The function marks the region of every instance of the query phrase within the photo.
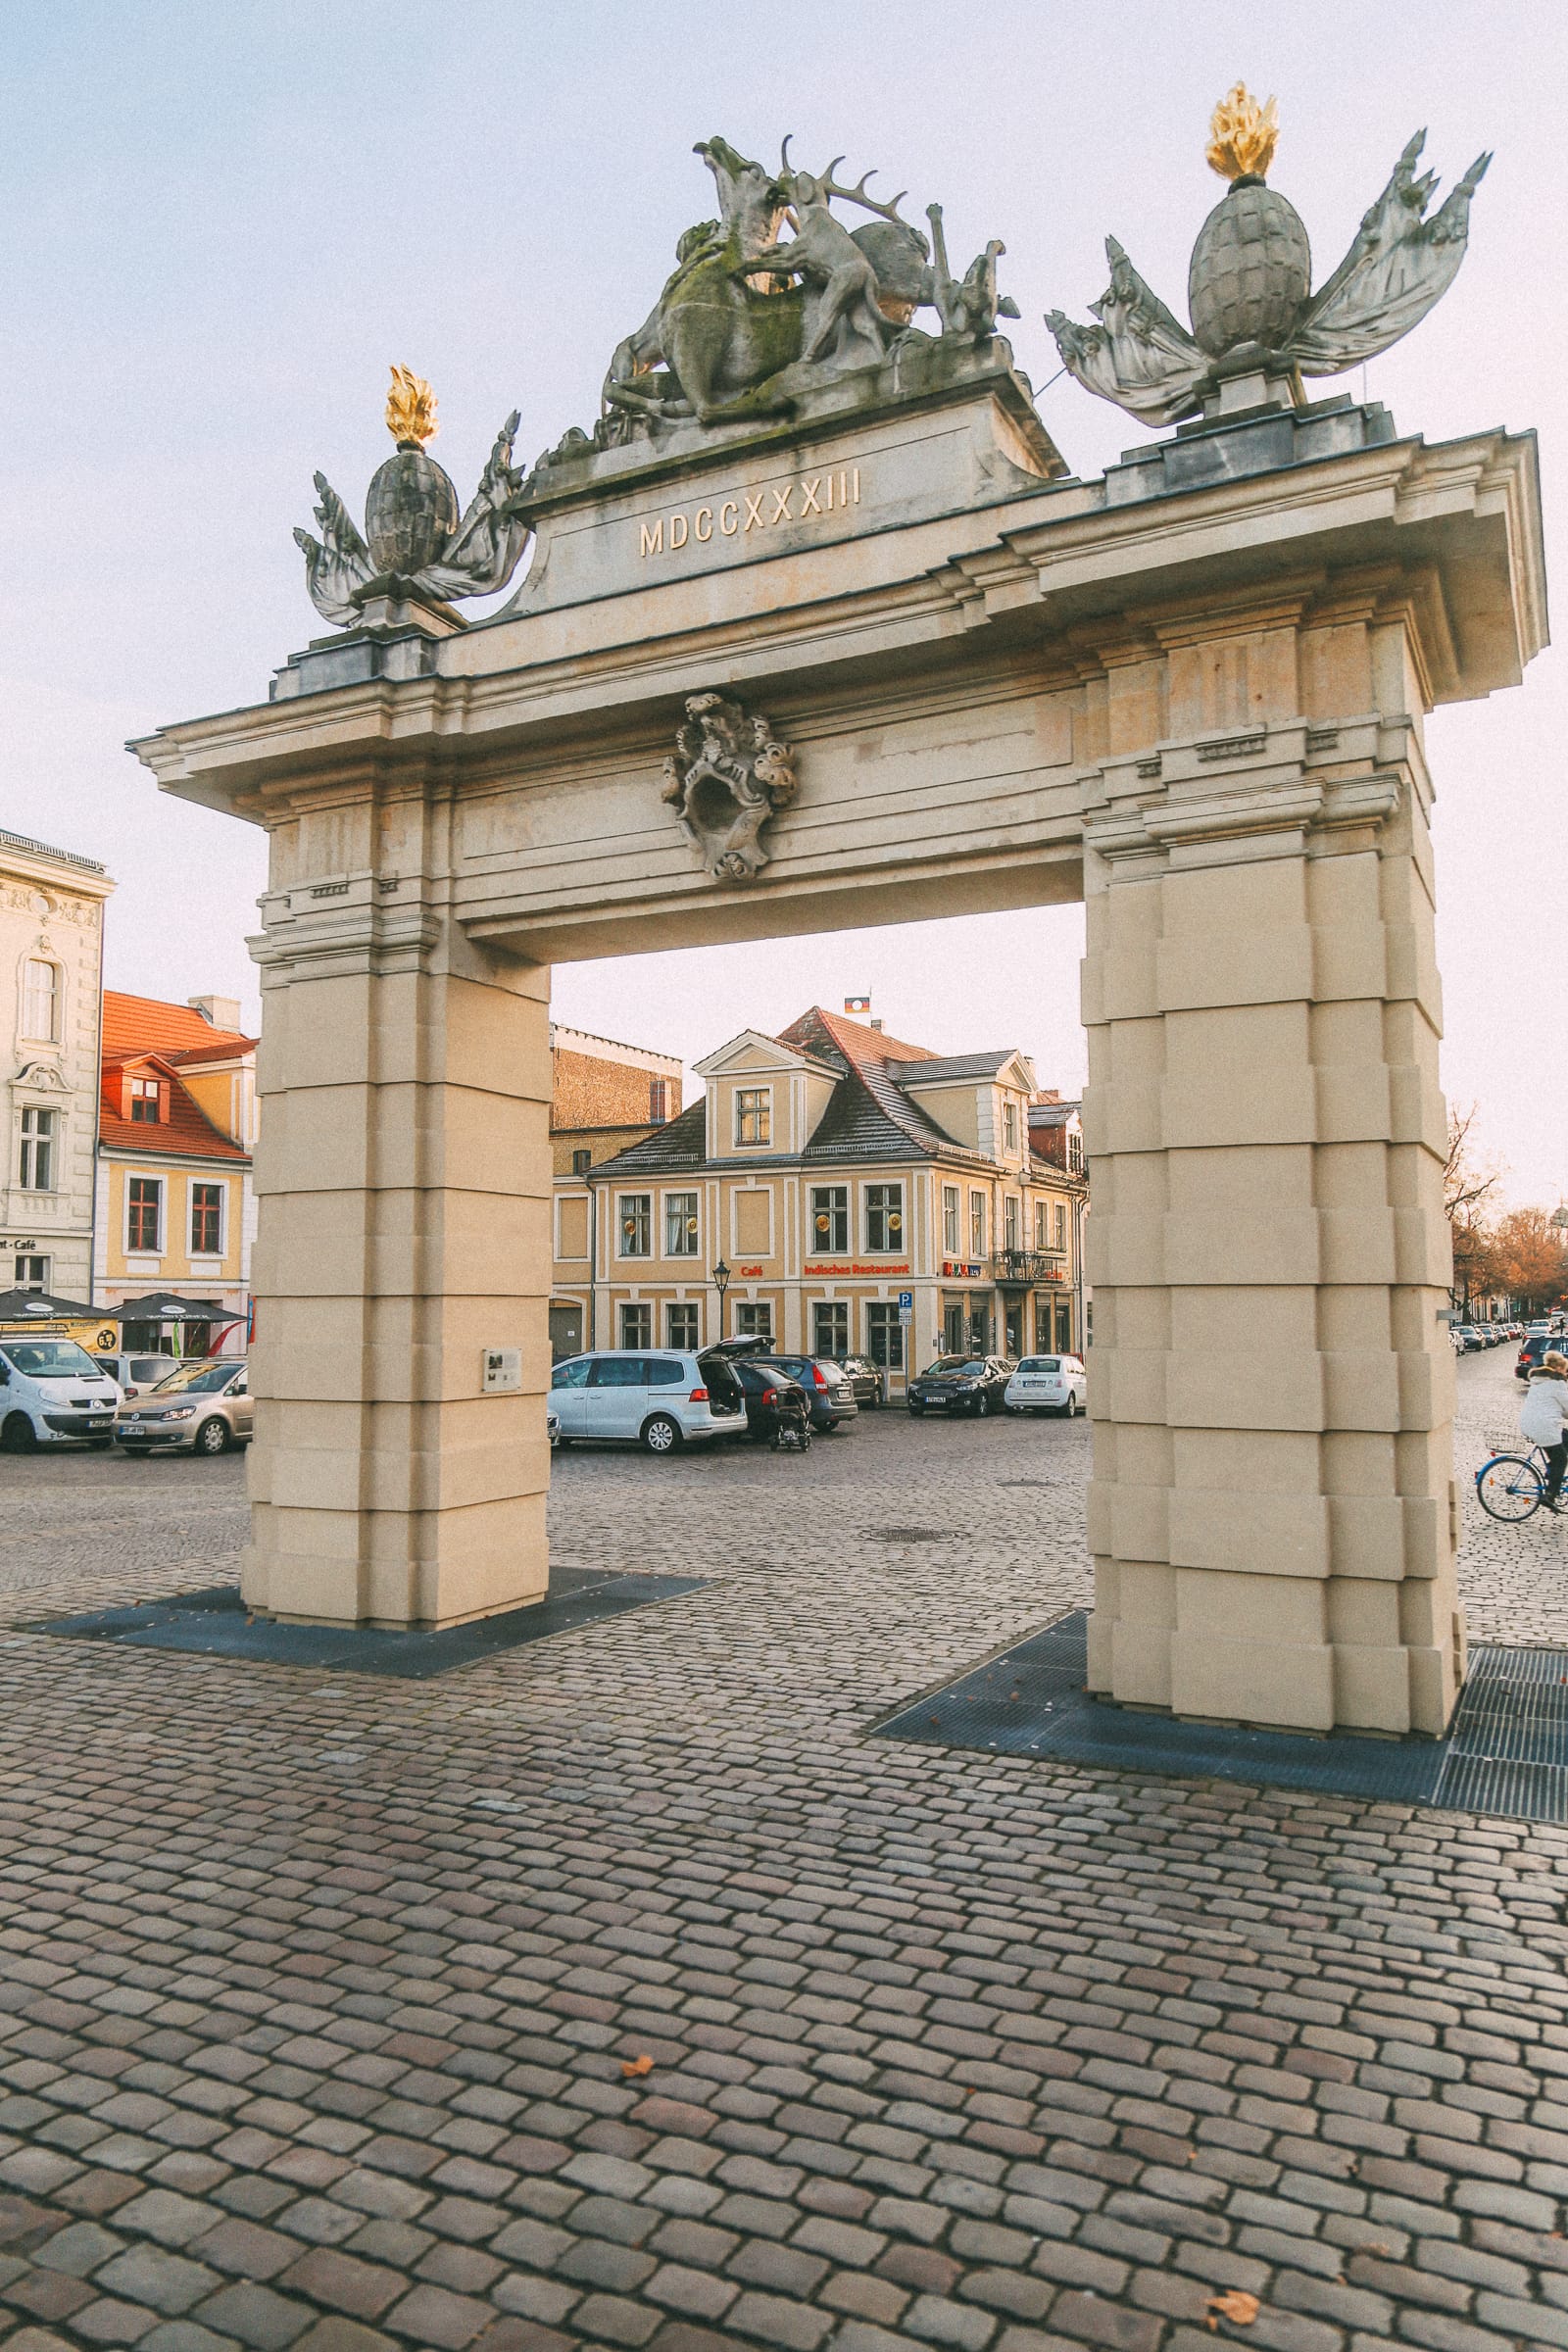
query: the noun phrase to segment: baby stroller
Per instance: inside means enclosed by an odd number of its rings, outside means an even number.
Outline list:
[[[774,1422],[770,1443],[772,1450],[809,1450],[812,1440],[808,1403],[804,1392],[792,1382],[780,1380],[772,1399]]]

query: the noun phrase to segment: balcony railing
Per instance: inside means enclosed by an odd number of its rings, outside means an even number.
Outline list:
[[[1007,1250],[997,1252],[992,1259],[994,1281],[1003,1286],[1027,1287],[1037,1284],[1062,1281],[1066,1279],[1067,1260],[1065,1251]]]

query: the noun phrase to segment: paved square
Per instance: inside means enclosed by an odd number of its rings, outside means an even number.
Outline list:
[[[567,2346],[981,2352],[1197,2352],[1217,2334],[1275,2352],[1476,2351],[1568,2342],[1568,1833],[1382,1804],[1114,1775],[868,1740],[882,1714],[1086,1598],[1081,1425],[919,1425],[890,1414],[797,1458],[739,1450],[674,1461],[574,1451],[558,1465],[552,1527],[563,1561],[702,1575],[702,1592],[413,1686],[50,1641],[26,1621],[221,1581],[242,1541],[241,1465],[46,1458],[0,1461],[0,2340],[17,2352],[53,2344],[561,2352]],[[1466,1491],[1465,1583],[1473,1632],[1508,1642],[1568,1642],[1568,1522],[1481,1523]],[[1509,1351],[1461,1363],[1462,1469],[1515,1427]]]

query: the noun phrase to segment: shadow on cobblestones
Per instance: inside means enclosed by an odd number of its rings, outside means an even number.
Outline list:
[[[395,1685],[62,1643],[15,1630],[16,1619],[220,1581],[241,1540],[239,1465],[34,1460],[0,1469],[0,2342],[333,2351],[779,2346],[817,2352],[1206,2351],[1217,2291],[1256,2294],[1256,2320],[1218,2330],[1267,2352],[1486,2351],[1568,2340],[1568,1995],[1564,1832],[1396,1806],[898,1747],[865,1737],[878,1714],[1083,1600],[1083,1431],[1054,1424],[920,1427],[890,1414],[801,1459],[567,1455],[551,1503],[558,1555],[569,1564],[703,1575],[701,1592],[424,1684]],[[1565,1525],[1466,1533],[1471,1620],[1495,1639],[1562,1642]],[[1495,1355],[1460,1366],[1465,1448],[1513,1424],[1512,1386]]]

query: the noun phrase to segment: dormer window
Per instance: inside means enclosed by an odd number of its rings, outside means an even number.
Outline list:
[[[738,1147],[765,1147],[770,1144],[771,1128],[771,1089],[738,1089],[735,1098],[735,1140]]]
[[[1083,1172],[1084,1162],[1084,1152],[1081,1133],[1070,1129],[1067,1138],[1067,1165],[1070,1173],[1079,1174]]]
[[[1017,1152],[1017,1111],[1015,1102],[1009,1098],[1004,1102],[1004,1141],[1005,1153],[1010,1156]]]
[[[131,1078],[128,1087],[130,1120],[137,1123],[158,1123],[161,1119],[161,1085],[158,1080],[149,1078]]]

